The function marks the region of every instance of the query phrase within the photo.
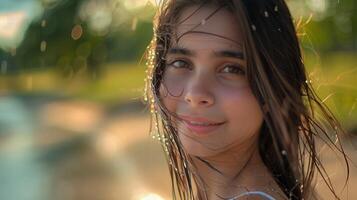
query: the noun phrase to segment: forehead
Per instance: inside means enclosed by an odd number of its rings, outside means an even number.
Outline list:
[[[178,40],[179,44],[184,42],[186,40],[194,39],[195,41],[200,40],[205,40],[201,42],[210,42],[208,41],[224,43],[226,45],[242,47],[242,35],[239,27],[238,22],[235,16],[225,8],[220,8],[214,5],[206,5],[200,8],[199,4],[183,9],[178,19],[178,24],[175,30],[175,35]]]

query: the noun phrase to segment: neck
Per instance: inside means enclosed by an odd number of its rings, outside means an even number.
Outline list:
[[[218,155],[211,157],[207,157],[203,158],[197,157],[192,158],[193,163],[196,168],[199,178],[201,187],[198,187],[198,196],[203,200],[208,200],[225,199],[229,197],[233,197],[245,192],[254,190],[265,191],[271,191],[273,187],[278,188],[273,178],[268,170],[265,166],[259,154],[257,142],[256,143],[240,145]]]

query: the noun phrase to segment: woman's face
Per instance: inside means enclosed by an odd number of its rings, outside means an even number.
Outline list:
[[[263,115],[255,97],[250,89],[246,74],[246,61],[243,54],[243,45],[242,36],[235,17],[225,9],[221,9],[208,19],[203,20],[219,8],[213,6],[205,6],[194,14],[190,16],[198,7],[194,6],[184,9],[181,13],[179,21],[184,21],[175,28],[175,35],[179,40],[172,43],[166,57],[166,67],[160,89],[160,95],[167,109],[178,116],[173,122],[177,127],[180,140],[186,152],[192,155],[204,157],[216,156],[220,153],[232,150],[236,151],[244,144],[253,144],[256,140],[263,121]]]

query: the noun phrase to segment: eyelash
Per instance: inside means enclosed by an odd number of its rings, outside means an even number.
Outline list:
[[[243,70],[241,66],[234,64],[228,64],[224,66],[223,69],[223,70],[229,68],[230,68],[234,70],[238,70],[236,72],[232,72],[234,74],[241,75],[245,75],[245,71]],[[230,72],[226,72],[229,73],[230,73]]]
[[[186,65],[190,65],[189,64],[187,61],[180,59],[176,59],[178,60],[175,60],[169,63],[168,66],[169,66],[173,67],[177,69],[186,68],[190,68]],[[178,67],[174,65],[176,62],[184,62],[186,66],[186,67]]]
[[[190,63],[184,60],[180,59],[176,60],[175,60],[169,63],[168,66],[170,66],[177,69],[191,69],[189,65],[190,65]],[[234,70],[238,70],[235,72],[223,72],[226,73],[230,73],[240,75],[245,75],[245,72],[240,65],[236,64],[226,64],[221,71],[223,71],[225,69],[229,68]],[[185,67],[179,67],[175,66],[176,61],[177,62],[181,62],[185,63]]]

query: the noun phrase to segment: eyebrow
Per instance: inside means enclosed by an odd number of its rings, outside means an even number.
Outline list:
[[[233,58],[240,59],[244,60],[244,56],[243,52],[239,51],[225,50],[221,50],[223,51],[215,51],[212,53],[216,56],[221,57]],[[176,54],[188,56],[195,56],[196,54],[196,53],[186,48],[182,47],[173,47],[168,50],[168,54]]]
[[[168,52],[168,54],[180,54],[188,56],[194,56],[195,54],[194,52],[186,48],[180,47],[172,47],[174,48],[170,48]]]
[[[244,55],[243,52],[239,51],[223,50],[224,51],[220,51],[214,52],[215,55],[221,57],[229,57],[233,58],[242,59],[242,60],[244,59]]]

